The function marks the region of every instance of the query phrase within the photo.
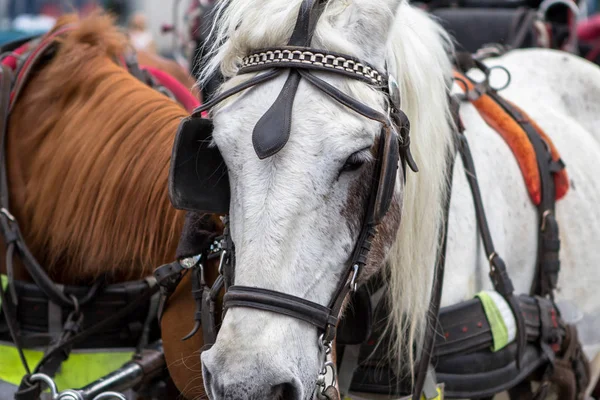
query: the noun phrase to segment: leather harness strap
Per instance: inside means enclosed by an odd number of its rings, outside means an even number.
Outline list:
[[[223,300],[227,308],[236,307],[246,307],[269,311],[280,314],[286,315],[309,323],[324,332],[331,326],[336,326],[337,322],[337,318],[333,316],[331,309],[303,299],[283,293],[263,289],[254,287],[249,287],[234,285],[226,293]]]
[[[526,134],[532,146],[534,151],[540,178],[540,202],[538,206],[538,225],[539,229],[538,256],[536,267],[536,277],[533,281],[530,294],[553,298],[553,292],[556,288],[560,266],[559,256],[560,242],[558,224],[555,217],[556,194],[554,176],[566,166],[560,159],[554,162],[550,145],[546,143],[531,120],[515,105],[502,97],[488,85],[476,84],[465,75],[460,78],[473,84],[479,93],[472,93],[476,96],[488,96],[498,104],[510,118],[514,120]],[[490,71],[481,60],[474,60],[470,55],[463,53],[457,54],[458,67],[464,73],[474,67],[480,70],[488,77]],[[467,99],[471,100],[471,93],[467,93]]]
[[[2,212],[0,218],[0,231],[7,246],[13,246],[31,277],[34,281],[54,303],[63,307],[74,308],[76,304],[73,299],[66,296],[49,277],[30,251],[22,235],[18,224],[10,212],[8,178],[7,174],[6,143],[8,132],[8,116],[17,100],[28,76],[36,64],[54,44],[57,37],[73,29],[73,26],[68,26],[46,37],[35,49],[16,73],[16,82],[11,80],[7,86],[11,89],[10,102],[6,106],[2,120],[4,124],[0,133],[1,158],[0,163],[0,208]],[[92,300],[93,296],[89,296],[85,298],[76,300],[79,306]]]
[[[519,109],[513,104],[499,96],[494,90],[488,93],[514,120],[519,122],[534,148],[540,176],[541,186],[541,201],[538,207],[539,229],[538,256],[536,275],[537,279],[533,280],[531,294],[545,297],[548,296],[553,297],[553,292],[556,288],[560,266],[559,254],[560,244],[558,225],[554,215],[556,199],[555,195],[554,174],[564,168],[564,163],[553,161],[548,145],[542,139],[528,118],[524,117]]]
[[[69,308],[62,308],[49,301],[43,292],[33,283],[16,280],[12,284],[18,303],[14,302],[12,296],[7,296],[7,303],[9,308],[14,311],[14,320],[18,321],[19,337],[22,347],[27,348],[45,348],[58,338],[63,329],[64,322],[73,310]],[[145,291],[151,284],[146,280],[108,285],[104,283],[104,279],[100,278],[92,288],[97,291],[95,301],[79,308],[84,315],[83,329],[93,325],[101,320],[103,316],[113,314],[115,307],[120,309]],[[77,347],[83,349],[130,348],[136,348],[143,329],[149,307],[143,303],[130,318],[123,320],[121,324],[90,338],[84,342],[79,343]],[[90,287],[65,285],[63,290],[68,295],[73,295],[77,298],[83,297],[90,291]],[[0,342],[12,342],[12,337],[3,314],[0,318]]]
[[[260,159],[264,159],[273,155],[280,151],[288,141],[291,129],[291,121],[292,109],[301,77],[295,68],[290,68],[288,77],[278,97],[270,108],[259,120],[253,130],[252,142],[255,150]],[[306,0],[301,3],[295,27],[288,44],[292,46],[310,46],[319,17],[325,4],[320,0]]]
[[[433,356],[437,359],[471,353],[480,350],[492,348],[494,344],[492,329],[485,310],[479,299],[473,299],[452,306],[443,308],[439,316],[439,331],[443,337],[436,340]],[[562,334],[564,334],[564,328],[555,322],[556,310],[552,304],[541,298],[536,298],[522,295],[517,298],[519,307],[525,317],[525,329],[527,342],[535,343],[542,340],[548,343],[558,343]]]
[[[514,287],[507,271],[505,263],[495,250],[486,217],[480,190],[477,179],[474,162],[470,151],[468,143],[464,134],[459,133],[459,150],[463,163],[467,180],[471,189],[479,230],[490,265],[490,271],[489,275],[492,281],[495,290],[506,300],[510,307],[516,320],[517,330],[517,363],[520,363],[524,353],[526,342],[525,321],[514,293]]]

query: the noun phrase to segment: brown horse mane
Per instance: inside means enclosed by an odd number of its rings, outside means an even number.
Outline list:
[[[111,18],[105,15],[95,14],[80,21],[76,15],[61,17],[54,31],[68,24],[78,24],[74,30],[58,39],[58,52],[46,65],[37,68],[18,101],[9,122],[8,157],[12,207],[31,250],[53,278],[65,283],[85,283],[107,273],[112,280],[130,280],[148,276],[157,265],[173,259],[176,246],[183,224],[183,213],[172,208],[167,195],[168,170],[174,137],[179,121],[188,114],[180,105],[143,84],[114,61],[127,47],[127,37],[115,27]]]

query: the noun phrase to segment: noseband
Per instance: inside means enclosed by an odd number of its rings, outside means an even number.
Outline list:
[[[288,294],[262,288],[234,285],[234,269],[233,244],[227,234],[222,242],[226,256],[222,256],[220,271],[223,276],[212,289],[198,299],[214,297],[214,293],[225,285],[224,310],[239,307],[251,308],[289,316],[310,323],[320,331],[322,349],[331,348],[344,302],[350,292],[356,289],[362,270],[366,263],[377,226],[386,214],[393,198],[395,182],[399,163],[418,171],[409,149],[409,120],[400,109],[399,87],[393,77],[379,71],[369,64],[350,56],[309,47],[318,21],[326,2],[317,0],[303,0],[295,27],[287,46],[260,50],[245,57],[238,74],[260,73],[245,82],[222,93],[195,111],[191,117],[182,122],[176,140],[171,165],[169,191],[172,203],[177,208],[193,211],[227,213],[229,201],[229,181],[221,176],[218,180],[212,179],[216,168],[223,168],[224,163],[217,149],[208,146],[212,132],[212,123],[200,115],[227,98],[254,86],[272,80],[289,70],[289,75],[277,99],[271,107],[259,120],[253,130],[252,140],[257,156],[263,160],[282,150],[289,138],[293,104],[300,81],[305,80],[331,98],[361,115],[382,124],[378,147],[377,165],[374,171],[369,199],[358,240],[332,297],[327,306]],[[364,82],[386,94],[388,109],[385,114],[359,102],[312,73],[325,72]],[[167,275],[183,270],[186,266],[171,267],[156,272],[159,281]],[[189,162],[191,158],[208,159],[208,167]],[[206,323],[203,309],[196,320]],[[189,147],[200,142],[193,154]]]

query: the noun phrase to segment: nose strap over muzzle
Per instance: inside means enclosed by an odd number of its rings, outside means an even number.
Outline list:
[[[338,320],[338,316],[334,314],[332,309],[302,298],[283,293],[255,287],[239,286],[231,286],[224,297],[224,308],[243,307],[273,312],[295,318],[306,322],[316,327],[321,331],[331,335],[335,335],[335,330]]]
[[[285,293],[279,292],[274,290],[236,285],[229,287],[224,297],[223,304],[225,310],[235,307],[246,307],[281,314],[304,321],[316,327],[322,335],[322,342],[331,343],[335,337],[338,323],[344,302],[349,293],[357,287],[358,274],[367,262],[367,259],[376,230],[374,224],[364,224],[348,268],[344,272],[328,306],[324,306],[312,301]],[[366,219],[372,219],[368,212]]]

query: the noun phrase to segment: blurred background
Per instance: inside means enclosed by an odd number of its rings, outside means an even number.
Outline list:
[[[600,0],[410,0],[415,4],[437,17],[442,24],[456,39],[458,49],[475,54],[494,42],[506,48],[543,47],[562,50],[577,54],[600,64]],[[51,29],[60,13],[76,11],[84,15],[100,7],[116,15],[121,26],[128,31],[134,47],[150,51],[175,60],[186,70],[196,76],[201,65],[197,62],[206,52],[205,47],[212,22],[212,13],[218,0],[0,0],[0,44],[24,36],[39,34]],[[210,97],[221,78],[217,76],[201,89],[205,99]]]
[[[62,13],[76,10],[82,14],[86,14],[99,7],[109,10],[119,17],[118,23],[126,28],[131,21],[139,31],[141,27],[149,33],[147,37],[138,37],[140,44],[151,39],[154,43],[156,51],[162,55],[173,58],[175,52],[173,36],[172,32],[165,32],[166,25],[173,25],[175,7],[179,12],[178,20],[180,28],[185,22],[186,10],[194,3],[204,3],[204,1],[192,0],[49,0],[0,0],[0,44],[21,36],[43,33],[52,27],[56,18]]]

